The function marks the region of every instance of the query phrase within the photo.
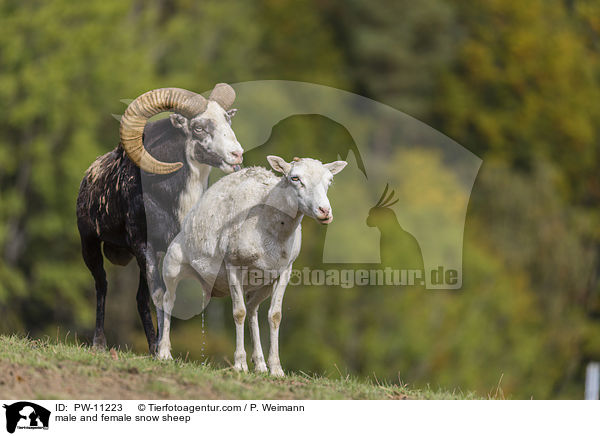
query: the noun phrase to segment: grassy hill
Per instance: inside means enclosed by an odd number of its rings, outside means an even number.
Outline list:
[[[85,345],[71,345],[46,339],[36,340],[14,336],[0,336],[0,398],[9,399],[262,399],[471,399],[474,395],[425,390],[412,390],[404,385],[385,384],[375,381],[360,381],[348,376],[334,379],[304,374],[289,374],[284,380],[251,373],[241,374],[229,368],[216,368],[198,363],[179,360],[161,362],[147,356],[120,351],[95,352]]]

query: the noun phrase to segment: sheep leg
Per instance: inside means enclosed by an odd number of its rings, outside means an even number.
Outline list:
[[[163,333],[164,327],[164,311],[156,305],[157,321],[157,334],[158,338],[157,341],[157,345],[161,341]],[[161,301],[165,293],[161,290],[162,291],[156,294],[161,296],[160,297]]]
[[[244,323],[246,315],[246,310],[244,302],[242,283],[242,273],[241,269],[233,267],[227,267],[230,292],[233,304],[233,316],[236,328],[236,349],[234,355],[234,370],[247,372],[248,369],[244,344]]]
[[[249,325],[253,343],[253,349],[252,360],[254,364],[255,371],[261,373],[267,372],[267,368],[261,344],[258,320],[258,311],[259,305],[272,293],[272,286],[266,286],[255,291],[250,297],[247,302],[247,306],[249,319]]]
[[[270,349],[268,363],[270,370],[272,376],[281,377],[285,376],[280,363],[278,344],[279,327],[282,317],[282,303],[284,294],[290,277],[291,269],[291,264],[281,275],[278,280],[273,286],[273,290],[270,307],[268,313],[268,317],[270,328]]]
[[[152,295],[154,301],[157,308],[157,316],[162,314],[162,323],[159,323],[160,335],[157,357],[162,360],[171,360],[170,325],[172,311],[176,296],[176,289],[179,282],[183,277],[186,266],[180,244],[174,241],[169,248],[163,261],[163,276],[165,287],[165,291],[159,290]]]
[[[163,332],[164,312],[162,309],[162,299],[163,299],[165,286],[164,285],[164,280],[162,280],[162,270],[160,275],[161,282],[161,286],[152,290],[151,295],[152,300],[155,304],[157,323],[157,352],[158,350],[158,345],[162,337]],[[156,302],[158,299],[161,303],[161,304],[157,305]],[[164,260],[164,252],[163,256],[162,260]]]
[[[139,285],[136,297],[138,312],[143,325],[148,344],[150,354],[152,355],[156,354],[157,341],[151,314],[149,289],[145,273],[140,269]]]
[[[163,360],[172,360],[171,350],[170,335],[170,330],[171,310],[163,310],[162,313],[163,317],[162,326],[163,328],[158,346],[158,350],[157,355],[158,359]],[[175,280],[167,285],[167,290],[164,294],[163,299],[163,307],[169,304],[170,297],[171,291],[170,286],[176,289],[176,280]],[[172,300],[174,301],[174,290]]]
[[[93,341],[93,348],[102,349],[106,348],[106,340],[104,332],[105,301],[107,290],[106,274],[103,265],[103,260],[100,242],[97,238],[92,237],[88,238],[81,237],[82,249],[82,253],[84,261],[91,273],[94,279],[97,299],[96,314],[96,323]]]

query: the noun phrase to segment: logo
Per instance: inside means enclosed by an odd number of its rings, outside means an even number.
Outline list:
[[[17,402],[10,405],[2,405],[6,410],[6,428],[9,433],[14,433],[16,429],[41,429],[48,430],[49,422],[51,412],[43,407],[34,403],[22,401],[23,402]]]
[[[480,158],[442,133],[405,113],[368,98],[330,87],[302,82],[267,80],[237,83],[233,85],[237,94],[235,131],[244,146],[246,162],[267,166],[266,155],[283,153],[287,163],[295,156],[310,157],[325,163],[343,159],[348,165],[325,192],[335,217],[334,224],[312,235],[310,243],[312,256],[303,259],[311,271],[294,272],[293,282],[304,285],[352,287],[357,286],[393,287],[416,286],[422,289],[462,289],[463,244],[465,221],[472,187],[482,162]],[[202,312],[210,300],[213,281],[225,274],[222,249],[202,270],[211,283],[203,283],[204,292],[199,292],[196,283],[184,284],[178,295],[172,315],[185,320]],[[288,215],[296,213],[297,198],[274,189],[264,199],[264,204]],[[164,245],[164,221],[161,214],[146,214],[148,243]],[[142,186],[145,201],[165,196],[155,176],[142,172]],[[307,141],[296,139],[297,121],[314,122],[321,118],[329,120],[327,129],[316,128],[315,132],[302,136]],[[257,208],[238,212],[235,220],[253,222]],[[268,283],[272,275],[268,272],[262,280]],[[174,203],[171,210],[177,210],[179,204]],[[276,278],[282,272],[277,267]],[[281,197],[291,201],[282,203]]]

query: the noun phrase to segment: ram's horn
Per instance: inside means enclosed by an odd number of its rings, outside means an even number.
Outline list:
[[[222,108],[226,110],[230,108],[234,101],[236,96],[234,89],[229,85],[225,83],[220,83],[215,86],[210,95],[209,99],[214,101],[218,103]]]
[[[183,166],[182,162],[168,163],[158,161],[145,150],[142,141],[143,132],[146,124],[151,117],[161,112],[172,111],[179,113],[186,117],[191,118],[206,110],[207,102],[205,98],[198,94],[187,90],[176,88],[162,88],[149,91],[136,98],[128,107],[121,119],[120,132],[121,143],[129,158],[144,171],[156,174],[170,174]],[[228,95],[227,93],[217,92],[219,98]],[[213,93],[217,90],[218,84]]]

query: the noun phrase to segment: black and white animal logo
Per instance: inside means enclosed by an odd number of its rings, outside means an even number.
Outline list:
[[[48,429],[50,416],[51,412],[45,408],[34,403],[22,401],[7,405],[2,405],[6,410],[6,428],[9,433],[14,433],[16,429]]]

